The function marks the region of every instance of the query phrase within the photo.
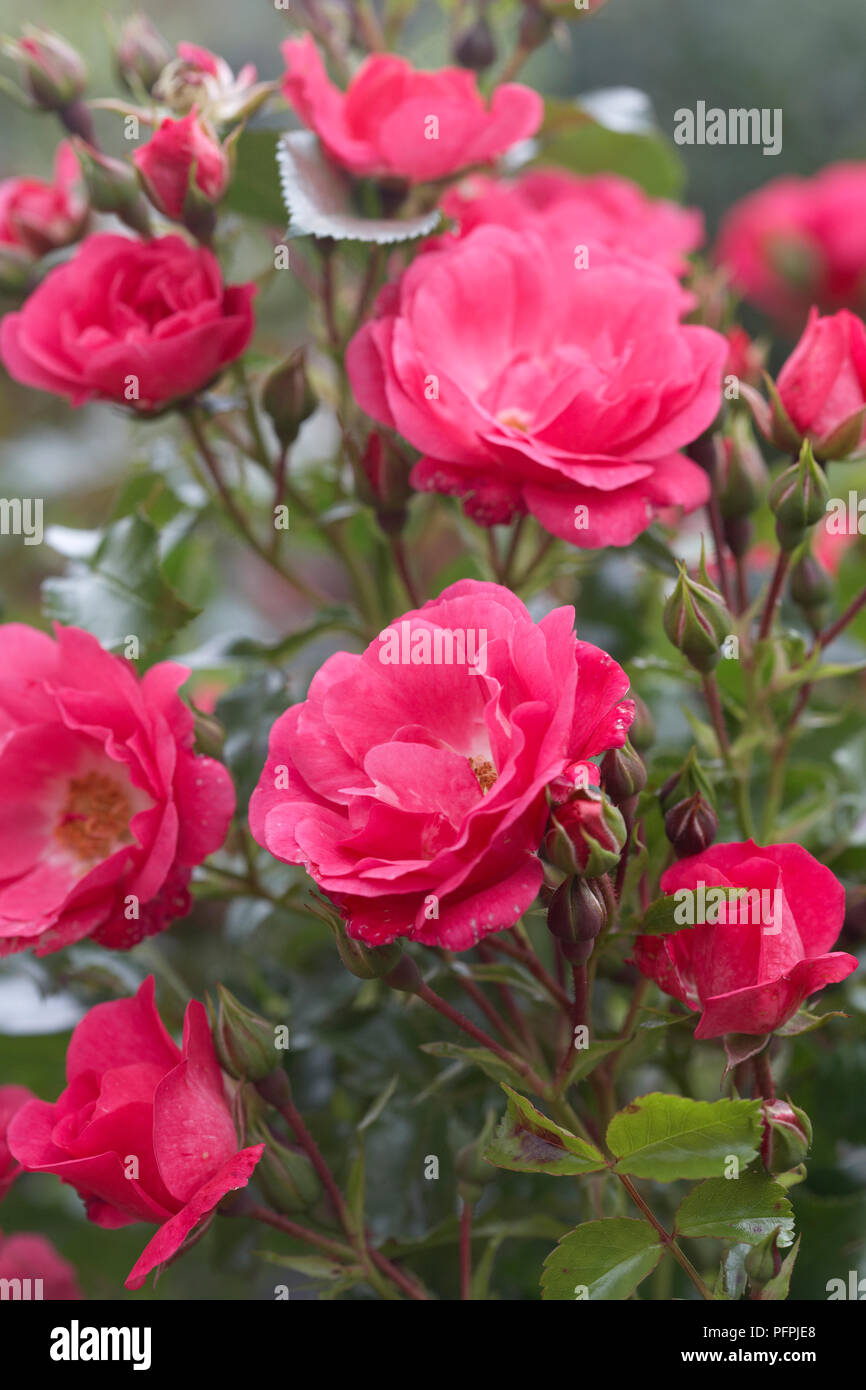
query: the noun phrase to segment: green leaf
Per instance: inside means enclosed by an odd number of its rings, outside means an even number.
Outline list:
[[[686,929],[690,924],[675,921],[674,914],[679,905],[673,895],[663,895],[653,901],[638,922],[634,930],[640,935],[666,935]]]
[[[825,1025],[829,1021],[840,1018],[846,1018],[850,1016],[842,1011],[831,1011],[821,1015],[812,1013],[809,1009],[804,1007],[799,1010],[792,1018],[775,1030],[778,1035],[788,1037],[796,1036],[802,1033],[810,1032]]]
[[[564,1083],[560,1089],[563,1094],[567,1091],[568,1087],[591,1073],[604,1058],[612,1052],[624,1047],[632,1039],[628,1038],[622,1039],[600,1039],[589,1044],[586,1048],[576,1049],[574,1059],[568,1072]]]
[[[592,1145],[575,1136],[546,1117],[526,1098],[507,1086],[502,1086],[508,1097],[507,1110],[483,1156],[489,1163],[513,1171],[543,1173],[558,1176],[571,1176],[600,1171],[606,1166],[604,1156]]]
[[[458,1060],[482,1070],[487,1076],[498,1083],[506,1083],[520,1086],[525,1084],[525,1078],[495,1054],[487,1049],[467,1047],[448,1042],[433,1042],[420,1045],[420,1050],[436,1057]]]
[[[43,608],[47,617],[90,630],[107,648],[118,647],[129,635],[137,637],[143,651],[150,647],[160,647],[196,615],[196,610],[186,604],[167,583],[162,573],[159,558],[159,533],[149,520],[139,514],[122,518],[108,528],[89,565],[74,566],[68,576],[46,579],[42,586]]]
[[[284,662],[293,656],[309,642],[330,631],[344,631],[352,627],[353,614],[349,608],[340,605],[324,606],[319,610],[315,619],[305,626],[291,631],[275,643],[269,644],[260,642],[250,638],[233,638],[219,649],[219,657],[227,659],[243,659],[249,661]]]
[[[542,157],[545,164],[552,163],[581,174],[612,172],[631,179],[653,196],[675,198],[680,195],[685,183],[684,166],[673,146],[657,132],[639,133],[614,131],[595,121],[576,104],[555,100],[546,102],[546,117],[540,136]]]
[[[653,1093],[639,1098],[612,1118],[607,1133],[607,1145],[617,1159],[615,1171],[665,1182],[683,1178],[717,1177],[723,1174],[726,1162],[733,1156],[745,1167],[757,1156],[761,1140],[760,1101],[734,1101],[725,1099],[714,1102],[695,1101],[681,1096]]]
[[[284,228],[287,222],[286,210],[281,196],[276,154],[278,132],[264,129],[242,131],[237,141],[235,172],[222,206],[237,213]]]
[[[605,1300],[623,1300],[628,1298],[640,1282],[655,1269],[665,1251],[655,1231],[647,1222],[631,1219],[614,1218],[585,1223],[565,1235],[546,1260],[541,1282],[544,1301]]]
[[[791,1206],[781,1185],[764,1175],[746,1172],[737,1179],[713,1178],[699,1184],[683,1200],[676,1215],[676,1230],[679,1235],[690,1237],[711,1237],[734,1243],[757,1244],[779,1226],[788,1237],[780,1242],[788,1245],[793,1238],[794,1217]]]
[[[280,137],[278,158],[283,194],[290,217],[293,234],[388,244],[430,235],[441,220],[438,210],[411,219],[377,218],[360,215],[354,206],[352,182],[324,156],[315,135],[307,131],[293,131]]]

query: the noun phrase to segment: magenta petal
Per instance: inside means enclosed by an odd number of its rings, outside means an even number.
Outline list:
[[[202,1185],[192,1196],[183,1209],[163,1225],[147,1245],[125,1281],[125,1287],[134,1290],[141,1287],[148,1273],[176,1253],[188,1235],[204,1216],[210,1212],[228,1192],[242,1188],[246,1186],[264,1150],[264,1143],[238,1152]]]

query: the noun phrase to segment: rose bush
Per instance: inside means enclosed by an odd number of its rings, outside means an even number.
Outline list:
[[[715,845],[705,852],[680,860],[661,875],[661,891],[669,894],[706,887],[740,888],[756,896],[719,903],[716,922],[705,921],[671,935],[638,937],[634,958],[640,969],[668,993],[702,1014],[694,1036],[711,1039],[729,1033],[762,1034],[771,1032],[792,1017],[808,997],[829,984],[839,982],[857,968],[857,958],[846,952],[831,950],[841,930],[844,914],[844,890],[834,875],[798,844],[759,846],[751,841]]]
[[[246,348],[253,331],[253,285],[224,286],[217,261],[209,251],[169,235],[145,243],[122,236],[100,234],[89,237],[72,261],[52,270],[19,311],[7,314],[0,323],[0,357],[11,376],[27,385],[68,397],[74,407],[96,398],[126,405],[144,414],[183,399],[210,382]]]
[[[176,692],[189,671],[173,662],[159,663],[139,679],[130,663],[103,650],[93,637],[79,629],[56,626],[56,640],[22,624],[0,625],[0,763],[4,792],[0,829],[0,957],[32,947],[38,956],[89,936],[107,946],[127,948],[189,911],[188,883],[192,867],[222,844],[235,803],[231,779],[219,762],[193,753],[193,717]]]
[[[91,1221],[110,1230],[141,1221],[160,1225],[126,1279],[127,1288],[139,1288],[151,1270],[172,1257],[197,1225],[231,1192],[246,1186],[265,1146],[239,1147],[225,1082],[213,1048],[206,1009],[195,999],[186,1008],[182,1048],[168,1034],[155,1007],[153,978],[148,976],[134,997],[95,1006],[74,1030],[67,1053],[67,1086],[55,1104],[34,1099],[15,1113],[7,1138],[13,1155],[27,1171],[52,1173],[79,1191]]]
[[[557,609],[536,626],[519,600],[501,586],[463,580],[420,609],[405,616],[359,656],[340,652],[317,673],[306,701],[285,711],[272,730],[268,758],[250,805],[250,824],[256,840],[280,859],[304,865],[345,916],[350,935],[375,946],[402,937],[465,951],[487,934],[512,925],[535,898],[543,876],[537,852],[547,820],[546,787],[572,764],[622,744],[633,715],[625,673],[606,653],[574,638],[572,609]],[[466,661],[436,662],[434,642],[448,632],[476,659],[476,670]]]
[[[580,546],[626,545],[645,529],[660,509],[675,504],[691,511],[710,496],[707,475],[678,451],[710,425],[719,408],[726,341],[712,330],[679,322],[691,302],[665,269],[599,245],[591,247],[588,268],[576,269],[571,258],[553,256],[543,234],[484,225],[453,244],[424,254],[380,296],[376,317],[356,334],[347,352],[347,369],[358,402],[373,418],[394,428],[424,453],[411,474],[415,488],[459,495],[469,515],[483,524],[503,523],[529,510],[549,532]]]

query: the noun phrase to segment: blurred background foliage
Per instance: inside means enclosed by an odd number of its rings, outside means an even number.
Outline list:
[[[202,872],[192,916],[126,957],[80,946],[39,963],[20,957],[0,965],[0,1076],[53,1099],[62,1087],[65,1047],[74,1018],[97,1001],[125,994],[151,969],[168,1026],[178,1029],[186,1000],[224,980],[244,1002],[291,1029],[290,1073],[297,1101],[343,1183],[357,1148],[355,1126],[396,1073],[397,1089],[366,1137],[369,1225],[445,1297],[457,1297],[457,1153],[503,1105],[500,1089],[479,1072],[420,1050],[420,1044],[454,1036],[416,1004],[344,973],[324,926],[305,910],[303,876],[255,852],[237,828],[222,862],[232,871],[253,866],[264,895],[252,896]],[[0,537],[1,617],[43,624],[49,613],[91,628],[107,643],[124,631],[144,637],[146,665],[169,653],[193,666],[192,701],[219,716],[242,810],[263,763],[269,724],[330,652],[353,641],[339,633],[342,578],[303,521],[293,515],[290,551],[335,594],[333,622],[314,625],[304,604],[239,546],[217,517],[170,422],[141,425],[101,406],[73,413],[55,398],[22,390],[0,380],[0,494],[45,497],[47,544],[25,549],[15,537]],[[830,10],[807,0],[611,0],[599,16],[570,30],[571,46],[546,45],[521,75],[553,98],[624,84],[649,93],[661,131],[670,134],[680,105],[783,107],[784,150],[773,160],[753,148],[682,148],[685,198],[703,207],[712,229],[730,202],[772,177],[866,154],[866,107],[862,104],[863,0],[835,0]],[[779,1087],[809,1112],[816,1132],[808,1180],[791,1192],[804,1245],[791,1288],[794,1298],[824,1298],[826,1281],[866,1267],[866,986],[849,982],[826,999],[850,1017],[779,1047]],[[535,610],[575,601],[580,632],[623,662],[659,724],[649,789],[657,788],[693,742],[709,738],[658,621],[670,563],[649,538],[627,552],[553,554],[536,581]],[[86,1224],[76,1195],[52,1178],[20,1178],[0,1210],[2,1230],[42,1230],[75,1265],[89,1298],[272,1299],[275,1283],[289,1283],[294,1299],[316,1296],[302,1276],[261,1256],[293,1249],[279,1234],[225,1218],[152,1289],[130,1296],[121,1283],[149,1234],[142,1226],[106,1233]],[[808,739],[799,744],[786,787],[787,828],[854,888],[866,880],[866,756],[862,688],[850,682],[823,686]],[[475,1258],[493,1298],[536,1298],[542,1261],[560,1235],[581,1220],[611,1214],[594,1180],[566,1182],[492,1171],[477,1212]],[[190,39],[276,78],[285,19],[268,0],[152,0],[146,11],[170,40]],[[690,1023],[648,1011],[631,1047],[620,1100],[658,1088],[716,1099],[725,1061],[719,1044],[693,1045]],[[292,462],[318,512],[342,505],[347,540],[375,576],[383,545],[371,517],[321,465],[337,456],[334,418],[321,410],[304,427]],[[462,574],[482,574],[469,529],[451,504],[423,497],[413,503],[410,542],[425,589],[432,594]],[[5,0],[5,30],[34,19],[62,32],[87,54],[94,93],[114,91],[103,3]],[[292,276],[278,276],[261,297],[257,353],[282,356],[305,338],[303,294]],[[29,116],[4,102],[3,173],[47,174],[58,131],[50,119]],[[446,62],[449,48],[440,9],[423,4],[407,30],[407,50],[421,66]],[[622,1026],[633,979],[623,942],[600,989],[601,1036]],[[232,276],[262,273],[274,238],[239,218],[229,253]],[[540,1034],[552,1024],[531,977],[514,965],[497,974],[525,1000]],[[689,1297],[678,1270],[667,1260],[640,1291],[641,1298]],[[851,551],[841,568],[838,608],[862,585],[862,553]],[[425,955],[434,986],[464,1006],[444,963]],[[87,562],[108,522],[116,557],[93,568]],[[840,645],[839,658],[862,656],[863,614]],[[655,1193],[658,1214],[669,1216],[684,1188],[677,1183]],[[266,507],[267,483],[252,467],[239,483]],[[866,482],[847,468],[832,475],[834,496]],[[866,931],[854,912],[842,945],[856,950]],[[736,698],[737,663],[721,663],[720,676]],[[552,967],[541,915],[528,925]],[[513,25],[515,7],[501,4],[502,24]],[[735,824],[723,821],[719,838],[737,838]],[[439,1178],[424,1177],[431,1156],[439,1160]],[[291,889],[287,907],[271,902]],[[390,594],[390,615],[404,606]],[[710,1271],[710,1242],[700,1252]]]

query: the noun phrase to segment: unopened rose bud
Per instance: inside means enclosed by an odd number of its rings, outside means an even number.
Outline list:
[[[640,753],[647,751],[654,744],[656,737],[656,731],[655,722],[650,710],[642,698],[632,692],[631,697],[635,705],[635,716],[629,730],[629,739],[632,746]]]
[[[146,202],[142,195],[134,168],[126,162],[109,157],[95,150],[81,138],[73,137],[72,143],[79,160],[91,207],[98,212],[116,215],[127,225],[144,237],[148,237],[151,231],[149,215]]]
[[[658,793],[662,812],[665,813],[678,803],[698,792],[710,805],[714,805],[714,798],[710,782],[700,765],[693,747],[688,756],[680,768],[663,784]]]
[[[316,1205],[322,1194],[322,1187],[311,1162],[304,1152],[296,1147],[281,1143],[269,1132],[261,1135],[261,1139],[265,1141],[265,1149],[256,1171],[256,1179],[272,1208],[281,1213],[289,1216],[309,1210]]]
[[[734,416],[730,434],[720,440],[715,479],[721,515],[725,521],[744,518],[756,511],[763,501],[769,484],[769,475],[761,453],[755,440],[748,417],[741,412]]]
[[[580,875],[590,878],[600,877],[616,866],[627,838],[627,831],[622,814],[598,787],[590,786],[575,793],[572,799],[552,811],[543,849],[548,860],[569,875]]]
[[[454,58],[460,66],[476,71],[482,71],[496,62],[497,53],[494,37],[487,19],[482,15],[479,19],[459,36],[454,47]]]
[[[779,1259],[778,1238],[782,1228],[778,1226],[760,1242],[749,1249],[745,1257],[745,1267],[753,1291],[759,1291],[774,1278],[778,1270]]]
[[[788,1172],[804,1161],[812,1144],[812,1125],[806,1112],[786,1101],[777,1100],[773,1102],[764,1101],[762,1109],[763,1137],[761,1148],[761,1155],[768,1172],[776,1174]]]
[[[719,827],[718,817],[713,807],[698,791],[692,796],[673,805],[666,813],[664,819],[665,832],[679,859],[704,852],[715,840]]]
[[[808,532],[825,514],[829,493],[829,487],[826,476],[814,457],[810,443],[807,439],[802,446],[798,460],[775,479],[769,494],[769,504],[776,517],[776,535],[783,550],[789,552],[797,548],[807,536]]]
[[[569,876],[555,891],[548,906],[547,923],[549,931],[558,941],[564,957],[571,965],[583,966],[590,959],[597,939],[607,922],[607,910],[601,890],[586,879]]]
[[[664,629],[669,639],[695,669],[704,674],[711,672],[720,660],[720,644],[732,630],[732,619],[721,595],[709,579],[702,559],[700,578],[696,580],[689,575],[684,565],[680,565],[680,573],[675,587],[665,605],[663,616]]]
[[[133,14],[123,25],[117,39],[114,56],[117,73],[124,86],[133,94],[137,94],[142,90],[150,94],[163,69],[172,60],[172,52],[165,40],[145,14]]]
[[[359,497],[374,509],[381,529],[388,535],[402,530],[407,518],[407,503],[412,494],[409,478],[409,466],[390,442],[375,430],[370,436],[359,464],[356,468],[356,485]]]
[[[645,764],[629,741],[621,748],[608,750],[601,762],[601,785],[613,803],[619,806],[632,800],[645,788],[647,780],[647,772]]]
[[[524,6],[519,28],[518,39],[519,48],[527,52],[531,52],[545,42],[550,32],[553,22],[553,17],[542,9],[537,0],[524,0]]]
[[[222,1066],[235,1079],[257,1082],[269,1076],[279,1066],[273,1025],[247,1009],[221,984],[217,984],[218,1010],[213,1030],[214,1045]]]
[[[304,349],[298,349],[272,371],[266,379],[262,393],[262,406],[271,420],[278,438],[283,448],[288,448],[295,440],[304,421],[314,413],[318,403],[310,385],[306,369],[306,358]]]
[[[87,68],[80,54],[61,36],[48,29],[25,25],[23,36],[17,40],[6,40],[3,45],[4,52],[17,63],[23,90],[34,106],[43,110],[61,112],[78,101],[85,89],[87,81]]]
[[[827,605],[832,595],[833,585],[831,577],[821,564],[810,552],[806,551],[799,558],[791,570],[789,584],[791,598],[803,611],[812,629],[817,632],[822,628]]]
[[[216,219],[215,208],[227,190],[231,175],[231,161],[226,149],[220,144],[212,130],[201,121],[194,111],[180,119],[168,118],[161,123],[148,142],[133,153],[133,160],[143,188],[151,202],[164,216],[184,224],[200,240],[209,242]]]
[[[753,523],[746,517],[723,520],[723,535],[726,544],[735,558],[740,558],[746,554],[751,547],[754,531]]]

